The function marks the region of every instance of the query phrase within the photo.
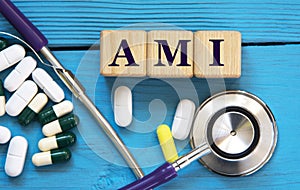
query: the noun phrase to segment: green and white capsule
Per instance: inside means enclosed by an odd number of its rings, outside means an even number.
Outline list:
[[[63,149],[57,149],[45,152],[43,152],[37,153],[32,156],[32,163],[36,166],[43,166],[50,165],[61,162],[65,162],[71,159],[71,154],[70,150],[66,148],[61,148]]]
[[[42,125],[44,125],[61,117],[73,111],[73,105],[71,101],[66,100],[62,102],[46,109],[40,112],[38,116],[39,120]]]
[[[47,103],[48,101],[48,97],[43,93],[38,93],[29,104],[22,112],[19,116],[18,118],[18,122],[22,125],[25,126],[29,124],[35,117],[43,108]]]
[[[6,102],[4,93],[3,84],[1,80],[0,81],[0,116],[3,116],[5,113],[5,108]]]
[[[68,130],[78,125],[79,121],[79,119],[76,115],[72,114],[67,115],[57,120],[51,122],[43,126],[42,131],[45,136],[50,137]]]
[[[59,134],[55,136],[44,138],[39,141],[38,146],[40,150],[45,152],[46,151],[52,150],[54,149],[66,147],[72,145],[76,142],[76,137],[74,133],[70,132],[65,132],[60,134]]]

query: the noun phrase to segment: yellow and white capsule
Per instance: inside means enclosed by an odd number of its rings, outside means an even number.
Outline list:
[[[170,129],[167,125],[163,124],[157,128],[157,134],[160,145],[164,156],[165,160],[171,163],[178,159],[178,155],[174,141]]]

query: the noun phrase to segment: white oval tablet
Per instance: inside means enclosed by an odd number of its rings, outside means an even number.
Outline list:
[[[38,68],[33,71],[32,76],[33,79],[37,84],[53,102],[59,102],[63,100],[65,96],[64,93],[64,92],[61,88],[52,78],[46,71],[40,68]]]
[[[183,140],[187,138],[190,132],[195,112],[195,105],[193,101],[186,99],[184,99],[180,101],[177,107],[173,122],[172,127],[172,133],[173,137],[179,140]]]
[[[5,171],[7,175],[11,177],[15,177],[19,176],[22,172],[24,167],[25,160],[28,146],[28,142],[27,141],[24,137],[20,136],[15,136],[17,137],[12,138],[10,142],[7,154],[5,165]]]
[[[6,69],[15,64],[24,58],[26,53],[25,49],[20,45],[16,44],[15,45],[9,46],[9,47],[5,49],[0,52],[0,71],[2,71]]]
[[[16,116],[20,114],[25,107],[26,107],[36,94],[38,90],[37,85],[32,81],[29,80],[25,81],[11,97],[7,102],[6,105],[6,111],[8,115],[12,116]]]
[[[8,142],[9,141],[11,137],[11,133],[9,129],[5,127],[1,126],[0,127],[0,144],[4,144]]]
[[[34,59],[30,56],[26,57],[15,67],[15,68],[6,78],[4,82],[4,88],[11,92],[14,91],[21,86],[22,83],[28,78],[35,68],[37,64],[36,60]]]
[[[115,90],[114,97],[114,116],[116,124],[122,127],[126,127],[129,126],[132,120],[132,95],[131,91],[128,87],[124,86],[120,86]]]

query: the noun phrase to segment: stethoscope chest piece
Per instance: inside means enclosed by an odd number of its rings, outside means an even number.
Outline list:
[[[191,144],[193,149],[205,143],[209,145],[212,152],[207,155],[202,157],[199,161],[207,168],[219,174],[231,176],[239,176],[248,175],[260,169],[271,157],[275,148],[277,140],[277,127],[272,113],[265,103],[255,96],[249,93],[241,91],[227,91],[214,95],[207,100],[198,108],[193,125]]]

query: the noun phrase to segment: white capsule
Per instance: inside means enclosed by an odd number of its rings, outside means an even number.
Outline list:
[[[173,122],[172,127],[172,133],[173,137],[179,140],[183,140],[187,138],[190,132],[192,123],[193,121],[195,110],[195,105],[193,101],[186,99],[184,99],[180,101],[177,107]]]
[[[64,91],[62,89],[52,78],[46,71],[40,68],[38,68],[33,71],[32,76],[33,79],[37,84],[47,95],[53,102],[59,102],[63,100],[65,96],[64,93]]]
[[[6,78],[4,82],[4,88],[11,92],[14,91],[21,86],[22,83],[28,78],[35,68],[37,64],[36,60],[34,59],[30,56],[26,57],[15,67],[15,68]]]
[[[8,142],[9,141],[11,137],[11,133],[9,129],[5,127],[1,126],[0,127],[0,144],[4,144]]]
[[[122,127],[126,127],[129,126],[132,121],[132,95],[131,91],[128,87],[124,86],[120,86],[115,90],[114,97],[114,116],[116,124]]]
[[[20,136],[15,136],[17,137],[12,138],[10,142],[7,154],[5,165],[5,171],[8,176],[13,177],[19,176],[22,172],[24,167],[25,160],[28,146],[28,142],[27,141],[24,137]]]
[[[37,85],[32,81],[28,80],[26,81],[25,81],[11,97],[6,104],[6,111],[8,115],[12,116],[16,116],[20,114],[25,107],[26,107],[36,94],[38,90]]]
[[[0,52],[0,71],[2,71],[12,66],[24,58],[26,53],[25,49],[20,45],[16,44],[5,49]]]

